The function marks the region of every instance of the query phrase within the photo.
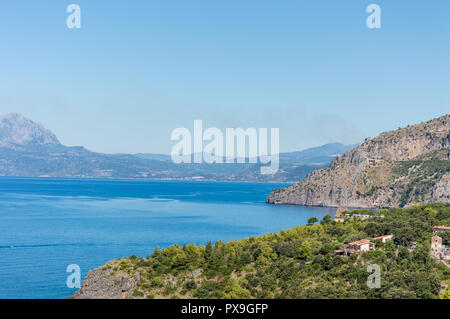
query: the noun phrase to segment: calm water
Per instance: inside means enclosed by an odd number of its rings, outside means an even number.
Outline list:
[[[333,209],[288,206],[278,207],[265,204],[264,200],[273,188],[286,186],[281,184],[153,181],[16,178],[0,178],[0,298],[67,298],[75,291],[66,287],[66,267],[70,264],[79,264],[84,278],[89,269],[95,268],[113,259],[133,255],[146,256],[152,252],[155,246],[166,247],[174,243],[189,243],[204,244],[209,240],[213,241],[221,240],[226,241],[273,232],[304,224],[310,216],[321,218],[327,213],[334,214]]]

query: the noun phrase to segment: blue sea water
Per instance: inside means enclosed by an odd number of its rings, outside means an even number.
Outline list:
[[[265,199],[272,189],[287,185],[283,184],[201,182],[122,180],[34,178],[4,178],[0,179],[0,298],[67,298],[77,290],[66,288],[67,265],[78,264],[81,268],[83,278],[89,270],[104,264],[110,260],[131,255],[144,256],[150,255],[155,246],[167,247],[175,243],[182,245],[186,243],[205,244],[209,239],[213,242],[219,240],[226,241],[278,231],[305,224],[308,218],[314,216],[321,218],[327,214],[334,214],[334,209],[291,206],[274,206],[265,204]]]

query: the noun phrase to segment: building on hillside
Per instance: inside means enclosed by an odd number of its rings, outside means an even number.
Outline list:
[[[358,218],[362,220],[366,220],[370,218],[377,217],[385,217],[383,216],[378,216],[372,212],[371,214],[367,213],[368,214],[360,213],[356,212],[344,207],[339,207],[336,211],[334,219],[334,221],[339,222],[344,222],[345,220],[349,220],[353,219]]]
[[[337,222],[342,222],[346,220],[351,220],[357,218],[361,219],[362,220],[366,220],[373,217],[377,217],[376,216],[367,214],[353,214],[350,212],[346,212],[341,215],[337,216],[335,216],[334,220]]]
[[[364,214],[353,214],[349,217],[351,218],[355,218],[356,217],[361,219],[362,220],[366,220],[374,216],[370,215]]]
[[[343,207],[339,207],[336,211],[334,221],[337,222],[343,222],[345,221],[345,217],[343,216],[342,215],[343,212],[348,210],[348,209]]]
[[[450,231],[450,227],[446,226],[434,226],[433,228],[433,232],[448,232]]]
[[[443,247],[442,242],[442,238],[439,236],[433,236],[431,242],[431,250],[434,251],[441,251]]]
[[[353,252],[360,252],[374,250],[375,245],[369,240],[367,239],[363,239],[361,240],[349,243],[348,245],[348,249]]]
[[[430,253],[431,257],[449,266],[450,266],[450,250],[444,245],[443,244],[442,238],[439,236],[433,236],[431,240],[431,249]]]
[[[390,241],[394,239],[394,237],[391,233],[390,235],[386,235],[380,236],[373,238],[374,241],[379,240],[380,240],[384,243],[387,243],[385,242]]]

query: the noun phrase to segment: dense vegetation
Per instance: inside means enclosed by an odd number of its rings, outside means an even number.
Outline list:
[[[401,187],[396,189],[396,195],[400,195],[400,207],[402,207],[408,203],[409,199],[413,198],[417,203],[425,200],[427,195],[430,194],[435,184],[446,174],[450,172],[449,149],[442,149],[430,153],[415,160],[403,161],[399,161],[393,169],[393,175],[401,181],[401,177],[408,176],[408,183],[401,182]]]
[[[145,258],[132,257],[111,262],[105,267],[112,267],[113,274],[125,272],[132,275],[139,271],[141,280],[132,294],[137,297],[154,298],[349,298],[437,298],[446,294],[441,291],[441,285],[450,282],[450,268],[429,258],[430,243],[433,225],[450,225],[450,204],[440,204],[436,203],[404,209],[381,210],[375,216],[363,221],[357,218],[340,223],[334,222],[329,215],[317,224],[310,224],[275,233],[244,239],[239,241],[208,243],[204,246],[186,245],[182,247],[175,245],[162,250],[156,248],[152,255]],[[333,251],[352,241],[393,233],[397,242],[376,243],[376,250],[348,256],[337,256]],[[368,264],[378,264],[381,269],[381,287],[372,289],[367,286],[367,279],[370,274],[367,270]],[[443,233],[444,241],[449,244],[450,236]]]

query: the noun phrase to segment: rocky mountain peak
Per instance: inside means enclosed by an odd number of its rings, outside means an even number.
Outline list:
[[[32,121],[20,114],[16,113],[10,113],[0,117],[0,146],[9,147],[7,146],[26,145],[44,145],[55,144],[59,145],[60,143],[56,136],[50,131],[44,128],[40,123]]]
[[[293,204],[313,206],[350,207],[370,208],[377,207],[401,207],[409,205],[440,201],[450,202],[450,114],[426,122],[383,133],[376,137],[367,139],[362,144],[334,159],[329,167],[310,173],[303,181],[285,189],[279,189],[272,192],[267,199],[267,203],[282,204]]]

